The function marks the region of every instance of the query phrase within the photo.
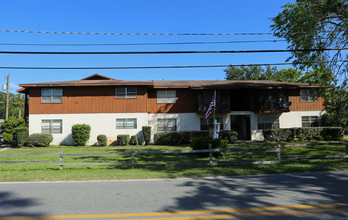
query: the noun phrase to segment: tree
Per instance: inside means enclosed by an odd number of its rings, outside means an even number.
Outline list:
[[[16,94],[10,93],[9,96],[9,117],[12,116],[19,118],[19,114],[22,118],[24,115],[24,111],[22,111],[25,102],[24,97],[22,94]],[[6,97],[6,93],[0,92],[0,119],[4,119],[5,117],[5,107]]]
[[[337,126],[345,128],[346,132],[348,131],[348,110],[347,112],[348,106],[348,88],[347,86],[344,86],[340,87],[333,87],[328,89],[327,92],[327,97],[328,97],[325,102],[326,109],[327,113],[323,116],[322,120],[324,125],[333,126]]]
[[[312,49],[335,48],[345,48],[348,44],[348,5],[346,0],[297,0],[296,3],[286,4],[283,7],[283,11],[273,18],[274,23],[271,27],[275,36],[285,38],[289,44],[288,49],[294,50],[288,60],[292,60],[296,66],[304,70],[308,68],[319,69],[324,66],[330,69],[332,73],[338,74],[342,73],[347,81],[347,62],[336,62],[344,56],[341,49],[334,52],[326,52],[323,50],[308,51]],[[329,78],[330,71],[318,72],[320,78]],[[325,62],[327,61],[331,62],[328,66]]]
[[[268,66],[265,68],[260,67],[262,66],[240,66],[242,67],[229,66],[228,68],[224,70],[226,77],[227,80],[270,80],[282,82],[301,82],[303,75],[302,71],[297,71],[296,69],[292,68],[278,70],[276,67],[272,67]]]

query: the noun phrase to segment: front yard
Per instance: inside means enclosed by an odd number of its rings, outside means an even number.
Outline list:
[[[223,176],[261,174],[269,174],[303,172],[348,170],[348,164],[345,159],[311,159],[309,160],[282,160],[281,164],[253,165],[234,165],[212,166],[182,166],[160,167],[149,166],[132,168],[131,165],[87,166],[64,166],[64,170],[59,170],[59,164],[0,164],[0,181],[48,181],[71,180],[97,180],[130,179],[169,178],[190,177]],[[58,152],[62,149],[64,154],[88,154],[111,153],[119,153],[129,150],[192,150],[187,146],[182,147],[164,146],[135,146],[120,147],[116,146],[102,147],[51,146],[47,148],[24,148],[16,149],[12,148],[5,151],[1,151],[0,154],[19,154],[53,152]],[[160,163],[164,164],[172,163],[206,163],[210,161],[208,157],[199,157],[194,154],[135,154],[134,159],[137,164]],[[345,145],[321,145],[323,146],[299,147],[289,147],[281,149],[281,157],[301,155],[319,155],[346,154],[346,150]],[[219,159],[214,159],[214,161],[249,160],[277,160],[276,153],[244,153],[223,153]],[[131,156],[91,156],[89,157],[64,157],[64,163],[92,162],[114,162],[131,161]],[[38,156],[0,157],[1,161],[59,161],[59,155],[49,155],[47,156]],[[251,145],[240,144],[234,145],[229,145],[228,148],[251,148],[255,149],[266,148],[276,148],[276,145],[270,146],[264,146],[256,143]]]

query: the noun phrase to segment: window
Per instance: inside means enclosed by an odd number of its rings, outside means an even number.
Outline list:
[[[318,116],[302,116],[302,127],[315,127],[319,126],[318,119],[319,119]]]
[[[60,134],[62,133],[62,120],[42,120],[41,131],[43,133]]]
[[[158,119],[157,124],[158,122],[158,126],[157,130],[160,131],[176,131],[176,119]]]
[[[119,87],[117,88],[116,89],[116,98],[136,98],[137,92],[137,88],[135,87]]]
[[[62,103],[62,89],[48,89],[44,88],[46,89],[41,89],[41,93],[42,103]]]
[[[279,127],[279,118],[273,117],[258,117],[258,129],[278,129]]]
[[[137,119],[135,118],[125,118],[123,119],[116,119],[116,129],[136,129],[137,127]]]
[[[208,125],[209,123],[209,127],[212,128],[214,127],[213,122],[213,118],[209,118],[208,120],[208,124],[207,125],[207,120],[203,118],[201,118],[200,121],[200,130],[205,131],[209,130],[208,129]],[[220,123],[220,130],[223,130],[223,122],[222,118],[216,118],[217,122]]]
[[[317,101],[317,94],[316,90],[312,89],[301,89],[300,92],[300,98],[301,102],[313,102]]]
[[[157,103],[175,103],[176,101],[176,90],[157,90]]]

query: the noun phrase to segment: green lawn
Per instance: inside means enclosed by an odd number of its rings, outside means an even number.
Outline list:
[[[262,165],[228,165],[224,166],[162,167],[139,167],[133,168],[129,165],[105,166],[64,166],[64,170],[59,170],[59,164],[0,164],[0,181],[48,181],[71,180],[97,180],[130,179],[169,178],[186,177],[225,176],[239,175],[266,174],[301,172],[323,171],[336,170],[348,170],[348,163],[343,159],[314,159],[310,160],[284,161],[280,164]],[[16,154],[31,153],[58,152],[63,149],[64,154],[84,154],[107,153],[119,153],[128,150],[191,150],[191,147],[153,146],[119,147],[82,147],[60,146],[51,146],[47,148],[31,148],[11,149],[0,152],[0,154]],[[208,162],[209,158],[203,158],[193,154],[136,154],[134,158],[136,163],[146,164],[147,163],[191,163]],[[322,145],[324,146],[300,147],[281,148],[281,152],[282,156],[308,155],[345,154],[345,145]],[[225,153],[215,161],[245,160],[277,160],[276,153]],[[95,156],[91,157],[65,157],[64,162],[74,163],[81,162],[111,162],[132,161],[130,156]],[[59,155],[48,155],[50,156],[10,157],[0,157],[0,161],[59,161]],[[276,148],[273,146],[256,144],[251,146],[243,145],[230,145],[229,148]]]

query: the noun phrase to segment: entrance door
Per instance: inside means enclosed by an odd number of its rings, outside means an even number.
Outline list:
[[[250,116],[248,115],[231,115],[231,130],[237,131],[239,140],[251,140],[251,136],[250,121]]]

